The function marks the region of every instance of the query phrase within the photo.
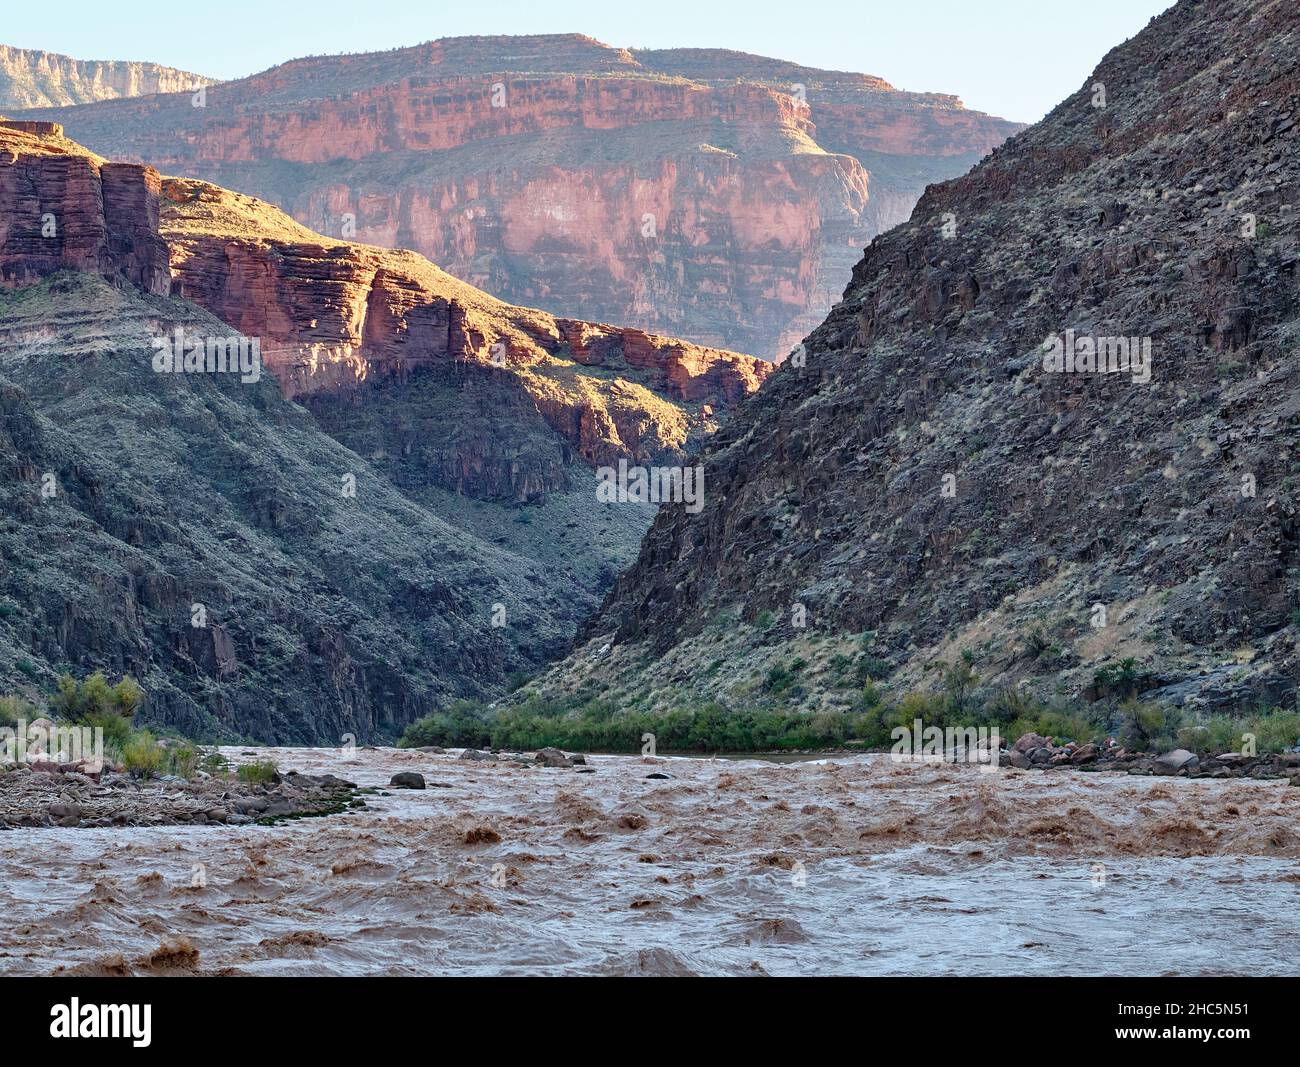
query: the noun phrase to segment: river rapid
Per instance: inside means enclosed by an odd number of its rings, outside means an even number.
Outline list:
[[[594,773],[479,762],[398,749],[238,749],[224,750],[235,762],[270,757],[285,770],[335,774],[391,794],[368,797],[365,810],[278,825],[16,830],[0,833],[0,974],[469,975],[1198,975],[1295,973],[1289,939],[1300,933],[1300,791],[1283,781],[1209,780],[898,764],[876,754],[803,762],[589,756]],[[397,771],[419,771],[432,786],[424,791],[386,790]]]

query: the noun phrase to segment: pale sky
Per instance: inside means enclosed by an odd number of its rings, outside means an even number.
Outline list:
[[[772,56],[812,66],[876,74],[905,90],[955,93],[970,107],[1020,121],[1035,121],[1081,85],[1106,51],[1135,34],[1155,15],[1173,5],[1170,0],[662,0],[639,4],[609,0],[495,0],[449,3],[438,0],[250,0],[135,6],[92,0],[58,0],[53,4],[9,4],[0,27],[0,43],[68,54],[78,58],[148,60],[221,79],[237,78],[304,55],[383,50],[447,36],[578,32],[625,47],[720,47]]]

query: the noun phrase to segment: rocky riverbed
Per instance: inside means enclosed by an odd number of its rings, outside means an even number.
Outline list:
[[[269,824],[286,819],[326,815],[364,804],[353,783],[328,774],[314,776],[292,771],[282,775],[277,772],[265,783],[245,783],[233,777],[201,775],[191,780],[170,776],[140,780],[113,770],[91,776],[75,772],[43,771],[20,766],[0,771],[0,828],[85,828],[181,825],[226,825]]]
[[[1130,751],[1108,739],[1105,744],[1070,742],[1058,745],[1053,739],[1034,733],[1020,736],[1000,757],[1000,761],[1014,769],[1078,769],[1084,771],[1110,771],[1139,775],[1182,776],[1196,778],[1285,778],[1300,786],[1300,752],[1294,751],[1282,753],[1213,752],[1197,753],[1181,748],[1160,752]]]
[[[376,791],[332,817],[257,824],[41,828],[0,833],[1,974],[1153,974],[1286,973],[1294,964],[1276,947],[1300,933],[1300,796],[1285,780],[1207,779],[893,763],[887,756],[865,754],[799,762],[588,756],[586,761],[460,758],[460,751],[296,749],[254,753],[317,778],[329,775]],[[424,789],[389,785],[403,774],[420,775]]]

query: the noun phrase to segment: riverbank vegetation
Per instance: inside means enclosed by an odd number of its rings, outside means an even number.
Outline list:
[[[894,696],[867,678],[855,707],[808,713],[778,707],[729,707],[717,701],[682,704],[666,713],[620,708],[607,700],[547,700],[533,695],[517,703],[497,706],[460,700],[409,725],[400,743],[405,746],[446,746],[530,750],[550,746],[576,751],[639,752],[652,734],[657,752],[748,752],[855,747],[889,749],[895,727],[911,727],[919,718],[925,727],[995,728],[1008,743],[1031,731],[1063,741],[1100,742],[1110,738],[1133,751],[1158,751],[1181,747],[1196,751],[1228,752],[1253,746],[1260,753],[1285,751],[1300,743],[1300,711],[1263,705],[1234,714],[1203,715],[1162,703],[1145,702],[1135,696],[1113,696],[1093,702],[1042,699],[1019,689],[981,690],[967,664],[961,663],[945,669],[942,691],[909,693]],[[770,692],[779,695],[792,671],[771,678]]]

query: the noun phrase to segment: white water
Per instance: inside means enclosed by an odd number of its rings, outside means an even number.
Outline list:
[[[490,765],[399,750],[268,750],[285,769],[332,773],[381,787],[396,770],[416,770],[451,787],[369,798],[367,811],[276,826],[25,830],[0,833],[0,973],[473,974],[1284,974],[1296,969],[1285,947],[1300,929],[1300,791],[1280,782],[1183,780],[896,765],[872,755],[798,764],[591,756],[596,774]],[[493,830],[501,840],[466,843],[467,830]],[[656,769],[676,775],[669,782],[644,779]],[[155,957],[159,945],[179,943],[182,951]]]

